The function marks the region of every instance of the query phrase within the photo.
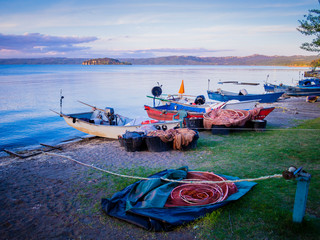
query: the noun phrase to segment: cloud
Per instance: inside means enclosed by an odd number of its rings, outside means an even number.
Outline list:
[[[44,54],[48,53],[53,54],[51,53],[62,54],[68,52],[76,51],[80,51],[89,49],[90,47],[78,46],[78,44],[88,43],[99,39],[95,37],[67,37],[51,36],[38,33],[29,33],[22,35],[6,35],[0,33],[0,52],[9,51],[15,51],[20,52],[24,54],[33,54],[40,53]]]
[[[138,53],[169,53],[184,54],[188,54],[195,53],[199,54],[206,53],[212,53],[224,51],[230,51],[228,50],[214,50],[202,48],[159,48],[157,49],[150,49],[136,50],[133,52]]]
[[[248,26],[230,25],[222,25],[218,26],[208,27],[202,28],[198,28],[190,29],[190,31],[197,33],[207,33],[205,34],[214,33],[228,33],[235,34],[233,33],[242,34],[246,34],[265,33],[269,34],[270,33],[279,33],[296,32],[296,28],[294,26],[278,25],[257,25],[259,26],[252,25]]]

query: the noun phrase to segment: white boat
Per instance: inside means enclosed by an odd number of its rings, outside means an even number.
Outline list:
[[[234,109],[243,110],[254,109],[257,105],[259,103],[260,99],[256,99],[254,100],[241,101],[235,100],[230,100],[224,103],[226,104],[221,108],[226,109]]]
[[[144,119],[134,119],[122,116],[118,114],[114,114],[113,108],[99,109],[95,108],[95,110],[88,112],[69,114],[58,113],[53,111],[63,117],[67,124],[72,127],[80,131],[91,135],[113,139],[116,139],[127,131],[133,131],[146,132],[155,130],[160,129],[166,130],[167,129],[172,129],[180,126],[180,120],[170,121],[163,121]]]
[[[200,105],[194,104],[195,100],[191,98],[184,97],[184,98],[179,99],[179,101],[170,100],[157,97],[156,100],[160,100],[164,105],[172,105],[171,107],[175,110],[180,110],[182,109],[187,111],[196,112],[208,112],[215,108],[232,109],[244,110],[253,109],[256,107],[260,100],[261,99],[256,99],[243,101],[235,100],[230,100],[225,102],[213,101],[207,102],[203,101],[204,103]],[[150,96],[146,97],[152,98],[154,98]]]

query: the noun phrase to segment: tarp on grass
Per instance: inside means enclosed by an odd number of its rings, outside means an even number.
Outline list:
[[[128,186],[119,192],[113,195],[111,199],[101,199],[102,209],[109,215],[137,225],[149,231],[169,231],[178,226],[195,220],[219,208],[232,201],[237,200],[248,192],[257,183],[251,182],[243,182],[235,183],[238,191],[229,196],[226,200],[213,204],[169,207],[165,207],[166,202],[174,188],[181,184],[180,183],[170,182],[161,180],[160,178],[165,178],[177,180],[181,180],[186,179],[188,172],[188,167],[184,167],[176,170],[164,170],[148,177],[152,180],[142,180],[134,183]],[[230,176],[218,175],[230,180],[235,180],[240,178]]]

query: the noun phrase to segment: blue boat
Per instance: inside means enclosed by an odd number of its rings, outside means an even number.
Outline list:
[[[280,84],[281,85],[269,84],[271,83],[264,84],[264,88],[266,92],[278,92],[283,91],[289,96],[305,96],[316,95],[320,96],[320,80],[317,78],[305,78],[307,79],[300,80],[296,86],[292,86]]]
[[[299,80],[298,85],[298,86],[305,87],[320,87],[320,79],[318,78],[305,78],[307,79]]]
[[[277,84],[266,83],[265,85],[264,83],[264,88],[265,92],[286,92],[287,90],[290,86],[282,84],[276,85]]]
[[[297,86],[295,87],[289,87],[286,92],[287,95],[290,96],[308,96],[315,95],[320,96],[320,86],[318,87],[301,86]]]
[[[264,103],[272,103],[276,101],[281,97],[284,92],[279,92],[260,94],[252,94],[242,93],[242,90],[238,93],[230,92],[219,89],[220,90],[215,91],[209,90],[207,92],[209,99],[225,102],[225,101],[234,100],[245,101],[250,100],[259,99],[259,102]]]

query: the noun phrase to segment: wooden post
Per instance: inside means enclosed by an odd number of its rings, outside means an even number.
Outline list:
[[[308,192],[309,185],[311,178],[311,174],[304,172],[300,172],[297,177],[297,186],[295,198],[293,213],[293,222],[301,223],[305,214],[306,205]]]

